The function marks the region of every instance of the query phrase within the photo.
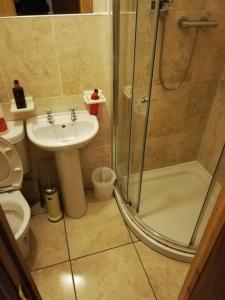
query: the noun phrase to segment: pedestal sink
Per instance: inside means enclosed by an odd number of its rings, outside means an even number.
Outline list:
[[[86,211],[86,202],[84,192],[81,170],[79,155],[79,149],[85,146],[94,138],[98,131],[99,127],[97,119],[95,116],[89,114],[89,112],[85,110],[76,111],[77,120],[71,122],[71,112],[56,113],[52,115],[54,119],[53,123],[48,123],[46,115],[43,115],[30,118],[26,121],[27,131],[28,137],[34,144],[43,149],[54,152],[56,164],[64,200],[64,209],[67,214],[68,215],[73,218],[78,218],[83,216]]]

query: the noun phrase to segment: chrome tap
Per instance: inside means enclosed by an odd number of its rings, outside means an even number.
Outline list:
[[[76,121],[77,118],[75,110],[77,109],[75,107],[71,107],[71,121]]]
[[[49,109],[46,110],[47,118],[47,122],[51,124],[55,123],[54,122],[54,117],[52,115],[52,111]]]

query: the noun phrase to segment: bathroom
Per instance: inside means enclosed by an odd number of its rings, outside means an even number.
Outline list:
[[[91,141],[79,150],[80,166],[88,209],[77,218],[70,217],[70,211],[58,222],[49,222],[46,210],[42,205],[44,197],[44,188],[50,181],[56,184],[61,199],[64,193],[53,152],[38,147],[29,138],[25,139],[29,163],[29,171],[24,177],[21,191],[31,207],[30,234],[30,250],[26,264],[43,299],[147,299],[172,300],[177,298],[218,195],[225,179],[224,121],[225,111],[225,5],[223,0],[204,0],[190,1],[180,0],[164,1],[138,0],[128,1],[97,0],[82,2],[92,4],[90,11],[84,10],[76,14],[60,14],[44,16],[16,16],[11,12],[5,13],[0,10],[0,103],[7,121],[26,120],[44,115],[43,120],[47,122],[46,109],[50,110],[55,121],[58,113],[67,112],[70,118],[70,107],[75,107],[78,116],[80,111],[90,109],[84,101],[83,92],[97,88],[102,90],[107,102],[99,105],[97,118],[99,126],[98,133]],[[114,192],[116,200],[97,201],[94,196],[91,175],[95,169],[103,166],[114,169],[117,177]],[[33,98],[34,111],[11,112],[12,86],[16,78],[23,87],[25,95]],[[69,174],[74,185],[78,177]],[[200,22],[189,27],[191,21]]]

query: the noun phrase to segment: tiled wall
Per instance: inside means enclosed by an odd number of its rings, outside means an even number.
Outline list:
[[[9,111],[13,80],[18,79],[24,88],[26,95],[32,95],[35,101],[35,114],[44,114],[46,108],[51,108],[54,112],[66,110],[75,105],[80,109],[86,109],[82,95],[83,91],[97,87],[103,90],[108,100],[106,105],[101,106],[98,118],[100,126],[99,133],[93,142],[81,150],[81,160],[85,186],[90,187],[90,174],[95,167],[106,165],[110,167],[110,134],[109,115],[111,83],[110,72],[111,59],[110,54],[109,19],[107,14],[103,15],[89,15],[41,17],[9,18],[0,19],[0,100],[8,120],[26,118],[26,115],[12,115]],[[30,145],[42,184],[46,182],[48,173],[55,174],[53,154],[38,149],[34,146]]]
[[[162,71],[164,79],[167,85],[178,81],[182,76],[188,61],[194,37],[194,29],[180,29],[177,25],[178,18],[184,15],[194,19],[207,15],[212,20],[218,20],[219,27],[200,30],[199,36],[191,67],[183,85],[175,91],[166,91],[161,87],[158,74],[161,31],[162,22],[160,22],[155,63],[153,85],[150,109],[145,157],[145,170],[167,166],[197,159],[201,142],[208,119],[225,60],[225,5],[223,0],[212,1],[204,0],[193,1],[177,0],[171,6],[166,22],[166,28]],[[150,53],[152,38],[153,12],[149,12],[149,1],[140,1],[139,5],[136,54],[134,94],[132,137],[132,172],[137,172],[140,165],[142,153],[143,137],[142,133],[145,125],[146,103],[140,107],[136,102],[136,98],[146,96],[148,85]]]
[[[210,115],[204,135],[202,141],[200,149],[198,158],[202,165],[208,170],[210,174],[214,173],[216,166],[222,150],[225,143],[225,67],[222,74],[214,100],[212,108]],[[224,184],[225,178],[225,160],[220,161],[223,165],[219,168],[220,174],[218,174],[218,179],[221,184]]]

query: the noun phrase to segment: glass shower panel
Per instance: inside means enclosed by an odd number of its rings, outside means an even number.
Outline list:
[[[138,1],[137,10],[136,35],[135,54],[135,59],[133,83],[132,121],[131,127],[130,150],[128,197],[132,207],[138,214],[140,198],[140,191],[142,179],[143,158],[144,146],[146,131],[146,127],[148,108],[149,101],[148,100],[151,81],[150,80],[154,55],[154,48],[155,38],[154,33],[156,34],[157,26],[156,21],[159,9],[159,3],[156,9],[151,9],[151,1]]]
[[[114,65],[114,78],[117,82],[114,81],[114,102],[115,142],[115,155],[114,159],[115,169],[117,176],[117,182],[120,186],[120,190],[127,201],[128,170],[129,156],[130,126],[131,122],[132,92],[133,68],[134,53],[135,33],[136,7],[136,0],[130,1],[121,1],[116,0],[114,3],[114,57],[115,60]]]
[[[225,183],[225,145],[224,145],[222,150],[221,155],[219,160],[214,174],[212,183],[209,190],[200,215],[193,234],[190,243],[193,244],[199,244],[204,231],[212,212],[214,207],[216,203],[216,201],[222,188]]]
[[[221,34],[220,22],[218,27],[201,29],[193,27],[189,28],[179,28],[178,19],[186,13],[191,21],[201,17],[199,12],[184,11],[180,5],[178,10],[176,4],[170,4],[174,9],[160,11],[160,18],[156,54],[156,59],[148,120],[147,133],[144,156],[144,163],[139,216],[144,224],[170,241],[188,247],[203,204],[213,177],[219,155],[215,156],[214,165],[208,162],[211,151],[207,143],[211,145],[208,136],[213,137],[209,125],[216,99],[216,92],[218,88],[218,81],[221,75],[223,64],[225,60],[224,54],[221,50],[224,46],[224,40],[217,43],[215,39]],[[208,51],[208,43],[216,45],[212,51]],[[209,74],[206,68],[213,68],[213,75]],[[147,41],[149,37],[147,33],[143,38]],[[202,58],[205,57],[205,64],[203,69]],[[218,57],[222,62],[222,66],[218,64]],[[218,117],[214,120],[217,123],[221,121]],[[215,15],[214,20],[220,21]],[[182,80],[186,71],[187,76]],[[202,72],[200,77],[199,70]]]

